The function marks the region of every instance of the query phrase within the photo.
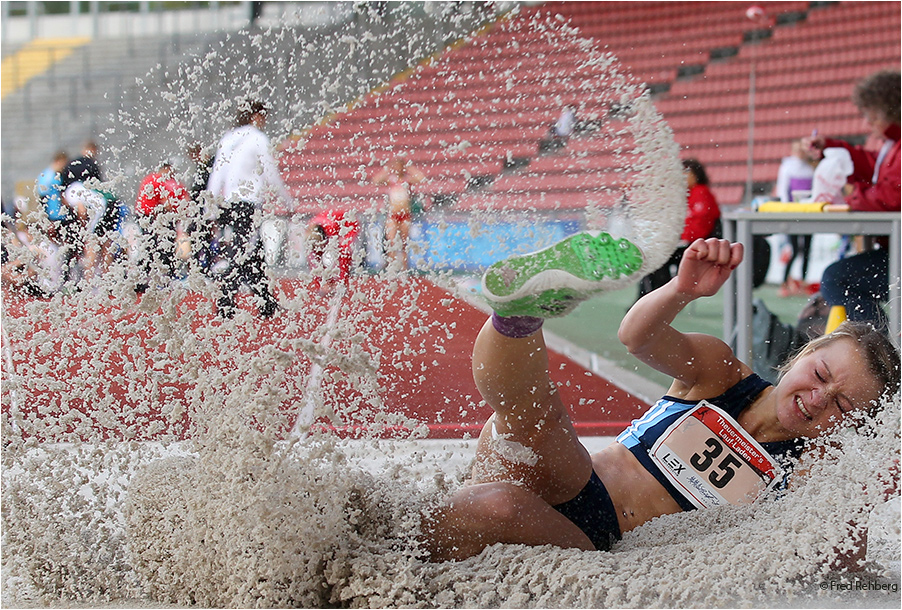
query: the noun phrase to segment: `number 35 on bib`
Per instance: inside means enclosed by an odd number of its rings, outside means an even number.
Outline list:
[[[661,435],[650,451],[651,458],[680,493],[699,509],[729,504],[739,505],[753,503],[761,494],[781,481],[784,473],[778,463],[726,412],[702,400],[697,406],[679,418]]]

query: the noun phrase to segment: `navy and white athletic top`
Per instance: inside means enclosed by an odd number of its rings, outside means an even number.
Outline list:
[[[626,447],[669,493],[683,510],[692,510],[696,507],[675,488],[652,460],[649,453],[657,440],[677,419],[697,405],[699,401],[686,401],[667,396],[660,398],[641,418],[632,421],[631,425],[617,437],[616,441]],[[720,408],[733,418],[738,419],[740,413],[750,406],[761,392],[772,384],[753,373],[717,397],[706,401]],[[784,470],[788,471],[793,460],[800,455],[805,439],[795,439],[787,441],[767,442],[759,444],[780,463]]]

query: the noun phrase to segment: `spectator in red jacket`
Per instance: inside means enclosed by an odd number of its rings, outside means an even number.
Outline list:
[[[174,216],[180,204],[189,200],[188,190],[174,177],[171,164],[166,162],[161,165],[159,170],[146,176],[139,186],[136,205],[139,224],[146,237],[147,251],[143,263],[145,273],[150,277],[156,269],[165,277],[175,277],[175,256],[179,241],[183,236]],[[136,292],[144,292],[148,286],[145,282],[136,286]]]
[[[862,115],[872,137],[879,142],[879,150],[871,150],[861,146],[853,146],[841,140],[826,138],[809,138],[808,145],[818,151],[831,147],[841,147],[849,150],[854,166],[853,174],[847,179],[852,191],[845,198],[851,210],[865,212],[900,212],[900,98],[900,72],[896,70],[881,70],[862,80],[854,89],[852,99]],[[829,305],[844,305],[849,320],[870,321],[882,326],[886,321],[880,303],[889,297],[889,270],[888,241],[884,239],[871,240],[877,248],[869,247],[862,252],[833,263],[824,271],[820,291]]]
[[[870,136],[882,143],[878,151],[859,146],[854,146],[843,140],[819,137],[807,139],[807,145],[820,153],[826,148],[841,147],[849,150],[854,166],[854,173],[847,179],[852,191],[845,199],[853,211],[900,211],[900,126],[900,72],[896,70],[882,70],[859,82],[853,93],[853,101],[861,113],[868,128]]]
[[[719,204],[709,186],[710,181],[703,165],[697,159],[687,159],[682,162],[687,179],[688,192],[687,201],[687,213],[683,230],[678,247],[667,262],[662,267],[643,278],[639,285],[639,298],[664,285],[674,276],[684,252],[697,238],[706,239],[710,237],[719,237],[721,232]]]

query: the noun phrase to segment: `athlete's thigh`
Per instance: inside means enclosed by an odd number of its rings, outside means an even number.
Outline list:
[[[539,496],[551,505],[559,504],[575,497],[584,486],[591,475],[592,465],[589,453],[580,442],[564,406],[558,400],[547,409],[543,417],[521,426],[515,417],[494,414],[484,426],[477,445],[477,453],[472,472],[473,482],[511,481],[521,485]]]

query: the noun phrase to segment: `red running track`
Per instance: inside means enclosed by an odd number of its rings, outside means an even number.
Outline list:
[[[286,308],[271,320],[256,316],[248,294],[238,304],[252,314],[228,326],[217,317],[212,302],[198,293],[181,291],[178,298],[151,307],[149,297],[125,305],[111,301],[88,311],[76,295],[53,305],[5,294],[4,342],[9,342],[13,374],[4,361],[3,410],[17,409],[26,434],[54,440],[73,440],[89,429],[102,437],[139,440],[190,436],[204,420],[202,412],[215,412],[219,405],[244,408],[259,426],[275,425],[286,435],[306,400],[312,362],[324,362],[322,381],[311,390],[332,418],[318,420],[317,429],[336,429],[344,434],[410,435],[409,419],[421,422],[419,433],[435,439],[477,436],[491,410],[481,403],[471,375],[470,356],[474,340],[487,315],[422,277],[396,282],[358,276],[343,301],[336,329],[325,325],[330,303],[296,280],[281,280],[279,289]],[[614,436],[645,411],[649,405],[553,351],[549,363],[579,434],[586,436]],[[323,348],[325,332],[332,332],[327,350]]]

